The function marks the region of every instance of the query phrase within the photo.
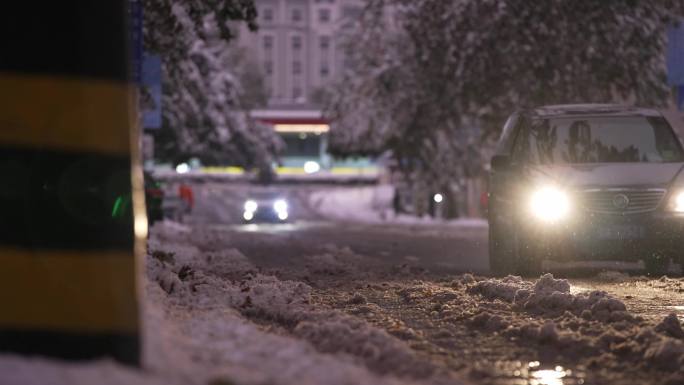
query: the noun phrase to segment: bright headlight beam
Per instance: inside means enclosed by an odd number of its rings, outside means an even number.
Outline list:
[[[570,204],[567,194],[559,189],[554,187],[544,187],[534,192],[531,198],[531,210],[533,215],[539,219],[548,222],[554,222],[563,219],[569,214]]]
[[[182,163],[176,166],[176,172],[180,174],[182,174],[186,173],[190,171],[190,168],[188,164],[186,163]]]
[[[684,212],[684,191],[679,191],[681,192],[676,193],[672,202],[672,209],[676,212]]]
[[[258,206],[256,202],[252,200],[247,200],[244,205],[244,208],[246,212],[254,212],[257,210]]]
[[[277,200],[276,200],[273,205],[274,210],[279,213],[282,212],[287,212],[288,206],[286,201],[281,199]]]
[[[245,211],[243,214],[243,218],[248,221],[252,220],[254,216],[253,212],[251,211]]]

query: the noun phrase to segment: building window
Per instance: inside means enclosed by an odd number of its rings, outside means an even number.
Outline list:
[[[302,95],[302,89],[299,87],[293,87],[292,92],[292,97],[295,99],[297,99],[301,97]]]
[[[330,21],[331,15],[330,9],[326,8],[322,8],[318,10],[318,16],[319,22],[326,23]]]
[[[264,8],[262,17],[263,21],[268,22],[272,22],[273,20],[273,10],[270,8]]]
[[[301,74],[302,70],[302,66],[300,61],[294,61],[292,66],[293,72],[294,75],[298,75]]]
[[[302,45],[302,41],[301,36],[293,36],[292,39],[292,46],[293,50],[297,50],[301,49]]]
[[[321,50],[326,50],[329,48],[330,44],[330,36],[320,36],[320,42],[319,40]]]
[[[320,73],[321,77],[326,77],[328,76],[330,71],[327,63],[322,63],[320,69]]]
[[[272,49],[273,45],[273,36],[264,36],[263,39],[263,43],[264,49],[268,50]]]
[[[268,75],[272,75],[273,71],[273,62],[269,60],[264,62],[264,72]]]
[[[349,57],[345,57],[343,60],[343,68],[347,70],[353,68],[353,64],[351,59]]]
[[[346,19],[351,19],[355,21],[359,19],[360,19],[361,16],[363,11],[361,7],[355,6],[349,6],[347,7],[343,7],[342,12],[342,17]]]
[[[301,9],[297,8],[293,9],[292,8],[291,17],[293,22],[298,22],[302,21],[302,13]]]

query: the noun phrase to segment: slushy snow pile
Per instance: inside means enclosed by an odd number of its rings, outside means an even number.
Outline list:
[[[54,360],[6,355],[0,357],[1,385],[53,385],[130,384],[136,385],[171,384],[404,384],[419,378],[423,383],[446,383],[459,384],[458,380],[440,372],[432,364],[417,357],[413,351],[393,336],[354,317],[331,310],[316,310],[311,305],[311,288],[302,282],[281,280],[274,276],[263,274],[236,250],[199,250],[192,238],[200,239],[202,246],[222,244],[181,225],[166,222],[157,225],[148,246],[145,289],[143,370],[131,369],[109,360],[72,364]],[[349,257],[349,251],[331,249],[321,266],[311,266],[314,273],[338,265],[334,253]],[[268,320],[269,327],[259,326]]]
[[[618,366],[628,362],[634,365],[650,365],[671,373],[670,383],[684,383],[684,332],[676,314],[671,314],[655,325],[629,312],[624,302],[602,291],[571,293],[569,283],[562,279],[556,279],[550,274],[546,274],[533,283],[511,275],[501,279],[483,279],[469,285],[465,291],[496,301],[504,301],[514,310],[539,316],[535,317],[504,316],[483,310],[473,315],[470,322],[475,326],[480,327],[512,337],[554,346],[570,357],[595,357],[592,361],[598,367]]]
[[[311,286],[320,280],[341,281],[372,277],[360,262],[361,257],[349,249],[329,246],[320,255],[309,257],[303,274],[311,280],[288,280],[259,269],[237,250],[227,248],[221,233],[164,222],[157,225],[149,242],[145,268],[143,317],[144,359],[142,370],[129,369],[109,360],[80,363],[66,363],[48,359],[0,355],[0,385],[46,384],[51,385],[129,384],[136,385],[169,384],[209,385],[228,384],[403,384],[419,382],[423,384],[460,384],[460,380],[435,361],[411,349],[406,341],[423,339],[425,331],[412,329],[398,319],[385,328],[372,326],[368,316],[382,309],[360,290],[352,290],[342,299],[350,311],[346,313],[317,304]],[[454,335],[447,330],[440,330],[439,322],[467,326],[528,344],[541,344],[571,359],[581,360],[590,368],[607,368],[618,373],[629,367],[658,368],[668,376],[662,383],[684,384],[684,332],[678,318],[674,314],[656,322],[648,321],[630,312],[624,302],[602,291],[573,292],[568,281],[547,274],[532,282],[512,275],[501,279],[484,279],[467,273],[439,284],[409,279],[410,275],[392,274],[400,281],[363,285],[371,290],[393,290],[399,301],[421,306],[435,324],[434,332],[446,340]],[[653,283],[676,291],[682,281],[663,278]]]
[[[604,321],[617,321],[634,318],[626,310],[625,304],[621,301],[610,296],[605,291],[594,291],[575,294],[570,294],[570,285],[567,280],[554,278],[551,274],[546,274],[533,284],[517,276],[508,276],[500,280],[487,280],[479,282],[468,290],[472,293],[477,293],[489,298],[498,298],[511,302],[520,308],[532,313],[558,316],[567,311],[587,319],[594,319]]]
[[[302,282],[294,281],[283,281],[275,277],[258,273],[240,253],[234,250],[217,253],[206,252],[204,256],[188,248],[174,249],[167,243],[156,245],[162,249],[161,253],[173,254],[172,258],[154,258],[148,265],[148,276],[159,283],[160,287],[169,293],[168,302],[182,306],[196,308],[200,306],[235,309],[242,316],[255,321],[263,321],[280,326],[282,330],[297,338],[296,342],[311,347],[322,353],[332,353],[341,358],[340,366],[345,363],[355,365],[367,371],[363,376],[336,378],[327,377],[324,383],[342,383],[349,381],[356,383],[372,383],[380,380],[394,384],[398,379],[374,376],[389,374],[430,381],[431,377],[439,378],[443,376],[433,365],[416,357],[413,351],[394,337],[354,317],[335,311],[314,309],[311,305],[311,288]],[[330,247],[322,256],[310,258],[308,269],[310,274],[334,275],[348,273],[350,268],[342,263],[361,258],[349,250]],[[214,266],[233,266],[228,271],[214,269]],[[184,280],[180,278],[182,271],[189,271]],[[192,258],[182,255],[189,252],[193,254]],[[277,383],[293,383],[290,380]]]

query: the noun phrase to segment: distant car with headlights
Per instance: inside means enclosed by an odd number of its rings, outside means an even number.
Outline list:
[[[243,221],[247,223],[264,222],[269,222],[280,223],[287,222],[290,217],[290,209],[287,200],[283,197],[281,193],[274,191],[259,191],[250,193],[248,199],[244,202],[243,209]]]
[[[684,237],[684,154],[680,140],[666,120],[655,110],[613,105],[588,105],[547,106],[516,112],[508,119],[491,162],[489,208],[489,228],[490,266],[495,273],[539,273],[544,259],[559,261],[594,260],[641,260],[649,273],[659,274],[665,271],[671,260],[681,263]]]

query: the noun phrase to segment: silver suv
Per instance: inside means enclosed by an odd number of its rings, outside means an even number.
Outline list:
[[[496,273],[538,273],[541,269],[543,260],[642,260],[648,272],[658,274],[665,271],[671,260],[681,263],[684,217],[684,154],[681,143],[666,120],[655,110],[613,105],[560,105],[541,107],[514,113],[506,123],[495,154],[491,160],[489,213],[490,235],[490,265]]]

